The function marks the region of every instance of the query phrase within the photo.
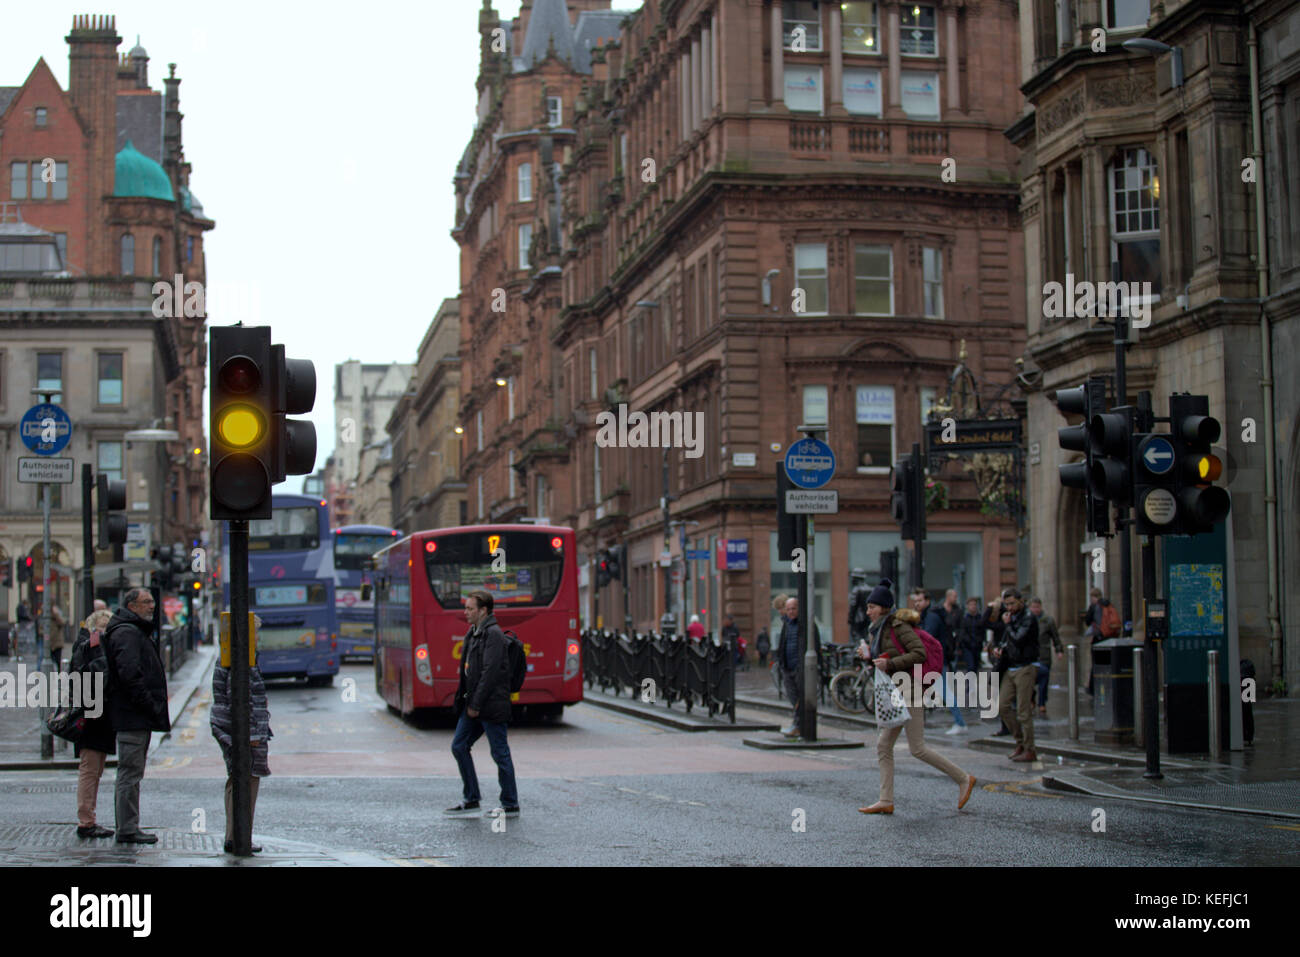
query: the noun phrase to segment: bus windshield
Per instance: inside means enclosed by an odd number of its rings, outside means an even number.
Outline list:
[[[254,520],[249,523],[249,550],[274,551],[309,550],[319,546],[319,509],[310,506],[275,508],[270,520]]]
[[[555,598],[563,573],[563,548],[554,544],[560,540],[548,532],[490,531],[482,533],[463,533],[427,539],[423,545],[426,569],[434,596],[443,608],[461,608],[465,597],[473,591],[484,590],[492,594],[496,605],[509,607],[548,606]]]
[[[363,571],[366,561],[376,552],[390,545],[396,540],[395,536],[379,534],[353,534],[343,533],[334,536],[334,565],[337,570]]]

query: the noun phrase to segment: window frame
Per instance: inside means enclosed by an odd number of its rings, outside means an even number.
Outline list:
[[[533,201],[532,182],[532,162],[521,162],[517,168],[517,202],[529,202]]]
[[[153,240],[151,257],[152,275],[157,277],[162,275],[162,252],[163,246],[161,237],[156,236]]]
[[[111,479],[122,480],[126,470],[125,465],[125,443],[120,439],[101,439],[96,441],[96,473],[105,475]],[[104,450],[116,446],[118,463],[117,469],[104,465]]]
[[[879,3],[874,0],[855,0],[865,6],[869,5],[872,9],[872,20],[868,23],[848,20],[841,4],[841,53],[856,56],[879,56],[883,53],[881,32]],[[871,49],[850,48],[849,30],[850,26],[869,26],[875,43]]]
[[[820,65],[805,65],[798,63],[792,64],[788,63],[783,66],[783,95],[782,102],[790,112],[798,117],[825,116],[826,105],[825,84],[825,73]],[[815,73],[817,78],[817,86],[818,106],[816,110],[792,107],[789,102],[789,75],[791,71],[806,73]]]
[[[43,106],[34,107],[33,114],[34,127],[38,129],[43,129],[48,128],[48,108]]]
[[[1151,16],[1151,7],[1150,0],[1147,0],[1147,16],[1139,23],[1124,26],[1112,25],[1111,20],[1112,7],[1116,4],[1116,0],[1105,0],[1100,5],[1100,15],[1104,29],[1108,32],[1144,31]]]
[[[849,114],[853,116],[879,118],[883,116],[884,103],[883,92],[883,70],[878,66],[845,66],[841,72],[841,102]],[[850,100],[847,94],[847,86],[851,79],[860,74],[875,74],[877,108],[874,112],[866,112],[850,108]]]
[[[1119,147],[1115,158],[1106,164],[1105,168],[1108,209],[1107,236],[1111,264],[1120,262],[1120,246],[1129,243],[1156,243],[1155,270],[1152,295],[1139,297],[1139,304],[1154,305],[1160,301],[1163,287],[1163,263],[1161,243],[1159,185],[1159,165],[1156,155],[1144,145]],[[1150,212],[1153,224],[1151,228],[1131,231],[1126,228],[1122,233],[1117,230],[1117,216],[1115,171],[1121,169],[1128,171],[1127,156],[1135,153],[1144,153],[1150,161],[1149,166],[1138,165],[1136,170],[1150,169],[1154,187],[1152,207],[1144,208],[1140,202],[1136,210],[1129,209],[1126,200],[1125,217],[1137,214],[1140,226],[1143,213]],[[1145,187],[1140,184],[1136,190],[1128,188],[1127,183],[1122,191],[1127,195],[1134,194],[1140,198]],[[1119,282],[1143,281],[1128,278],[1121,275]]]
[[[805,306],[811,303],[812,297],[809,293],[809,288],[804,282],[804,275],[799,264],[800,250],[813,249],[820,249],[822,263],[821,267],[803,267],[807,268],[820,269],[823,274],[819,277],[808,277],[815,279],[819,278],[823,284],[824,293],[825,309],[818,311],[807,308],[802,312],[792,313],[799,316],[825,316],[829,314],[830,296],[829,272],[827,243],[823,241],[810,243],[795,243],[793,252],[795,288],[805,290]]]
[[[95,351],[95,381],[96,385],[95,398],[95,407],[114,408],[124,406],[126,393],[125,386],[125,352],[116,350]],[[118,380],[105,379],[102,374],[102,362],[105,357],[118,356],[120,373]],[[103,400],[103,383],[113,381],[119,382],[119,399],[115,402]]]
[[[820,425],[829,428],[830,422],[830,394],[828,385],[815,383],[803,385],[801,392],[801,425]],[[817,397],[817,390],[820,390],[821,402],[824,412],[820,419],[809,415],[809,399]]]
[[[897,315],[897,303],[895,273],[895,264],[892,245],[888,243],[872,243],[855,241],[853,245],[853,316],[893,317]],[[889,257],[889,271],[887,279],[889,286],[889,312],[884,313],[858,312],[858,283],[862,281],[879,283],[887,277],[866,275],[860,276],[857,272],[857,253],[860,248],[871,250],[885,250]]]
[[[135,236],[129,232],[123,232],[119,238],[119,257],[120,275],[124,277],[135,277]]]
[[[940,18],[938,14],[939,8],[937,4],[921,4],[913,3],[912,7],[918,11],[926,9],[930,10],[933,18],[933,25],[929,27],[923,27],[919,23],[911,25],[913,30],[931,30],[933,37],[933,51],[928,53],[924,52],[913,52],[908,50],[904,38],[908,26],[905,22],[905,16],[909,14],[906,3],[899,6],[899,24],[897,41],[899,45],[900,56],[921,57],[929,59],[936,59],[941,55],[939,29]],[[924,44],[924,39],[911,40],[919,46]]]
[[[525,270],[531,269],[532,265],[528,255],[532,240],[532,223],[524,223],[517,226],[517,236],[518,270]]]
[[[898,394],[893,385],[859,383],[854,386],[853,398],[854,404],[854,421],[855,471],[859,474],[888,474],[897,458],[897,435],[898,417],[897,408]],[[862,426],[880,426],[884,423],[863,422],[859,417],[858,400],[860,391],[865,389],[872,390],[888,390],[891,397],[891,419],[889,425],[890,434],[889,447],[889,464],[865,466],[860,464],[862,455],[861,436],[857,431]]]
[[[10,168],[11,190],[9,200],[27,200],[29,192],[28,187],[28,181],[29,161],[11,161]],[[22,175],[17,175],[20,169]]]
[[[547,123],[547,127],[554,128],[562,126],[563,122],[563,101],[561,96],[546,96]]]
[[[922,246],[922,317],[930,319],[945,319],[943,255],[944,249],[939,246]],[[933,286],[935,290],[938,304],[937,313],[932,314],[928,309],[928,294]],[[932,279],[927,276],[927,264],[932,260],[937,268],[937,277]]]
[[[806,29],[807,49],[797,52],[817,53],[823,52],[823,41],[824,31],[822,21],[822,4],[813,0],[785,0],[782,9],[782,44],[784,52],[796,52],[792,50],[793,30],[795,26],[802,25],[815,27],[815,31],[811,29]],[[800,19],[790,14],[799,3],[811,5],[815,19]]]
[[[45,201],[48,197],[47,183],[43,180],[44,163],[34,160],[31,164],[31,174],[28,188],[30,201]],[[57,164],[55,179],[57,183]]]
[[[52,404],[61,405],[64,394],[64,378],[63,373],[65,365],[63,351],[45,351],[36,352],[36,386],[38,390],[43,388],[40,383],[53,380],[47,378],[43,379],[40,374],[40,361],[42,356],[54,356],[58,358],[59,366],[58,389],[48,389],[53,395]]]
[[[928,122],[937,122],[941,120],[943,111],[941,78],[939,70],[918,70],[900,69],[900,106],[909,120],[916,120]],[[933,78],[935,92],[934,97],[934,113],[910,113],[904,103],[904,93],[902,89],[902,84],[909,75],[915,77]]]

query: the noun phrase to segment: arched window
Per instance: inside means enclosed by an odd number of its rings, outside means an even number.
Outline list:
[[[162,239],[156,236],[153,241],[152,254],[152,274],[159,277],[162,273]]]
[[[121,273],[125,276],[133,276],[135,272],[135,246],[133,234],[124,234],[121,238]]]

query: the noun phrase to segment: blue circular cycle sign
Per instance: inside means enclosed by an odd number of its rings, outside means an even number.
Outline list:
[[[798,488],[807,489],[817,489],[826,485],[832,479],[836,466],[836,457],[828,444],[820,440],[812,438],[804,438],[795,442],[789,447],[785,459],[785,469],[790,482]]]
[[[43,403],[32,407],[21,417],[19,429],[21,439],[28,449],[39,455],[55,455],[62,451],[69,443],[72,431],[72,422],[62,408],[53,404]]]

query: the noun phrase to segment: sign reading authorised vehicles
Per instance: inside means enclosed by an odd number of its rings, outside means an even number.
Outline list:
[[[789,514],[838,514],[838,490],[819,490],[787,489],[785,493],[785,511]]]
[[[67,484],[74,482],[74,462],[73,458],[22,457],[18,458],[18,483],[44,483]]]

